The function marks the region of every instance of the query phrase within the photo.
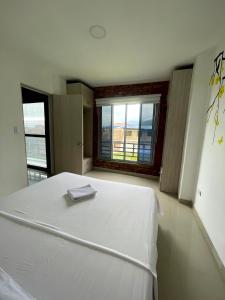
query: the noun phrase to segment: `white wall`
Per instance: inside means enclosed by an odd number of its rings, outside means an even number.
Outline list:
[[[207,122],[202,152],[200,167],[194,206],[205,227],[212,242],[225,267],[225,92],[219,100],[219,123],[216,131],[214,143],[213,144],[213,139],[215,124],[214,115],[216,111],[217,104],[212,112],[211,119]],[[211,57],[211,61],[213,61],[217,54],[221,51],[225,51],[225,42],[216,49],[216,50]],[[211,90],[210,101],[211,104],[218,91],[218,84],[213,86]],[[224,140],[223,143],[218,143],[222,136]],[[224,69],[222,74],[225,76],[225,60],[224,63]],[[210,71],[213,72],[213,67]],[[225,79],[223,85],[224,87]]]
[[[26,164],[23,122],[22,109],[22,104],[20,84],[22,83],[49,93],[63,93],[65,88],[61,79],[55,75],[45,66],[27,57],[23,57],[16,53],[6,51],[0,53],[0,135],[0,196],[8,194],[17,190],[27,185]],[[18,126],[18,134],[14,134],[13,127]]]
[[[211,59],[214,49],[209,49],[211,50],[206,51],[197,57],[195,63],[193,72],[191,89],[190,94],[190,102],[187,119],[186,127],[186,131],[183,154],[179,187],[178,195],[179,199],[193,201],[195,194],[197,180],[199,168],[199,164],[204,134],[205,131],[206,111],[209,99],[210,89],[208,84],[213,61]]]
[[[214,69],[214,59],[219,52],[225,49],[225,42],[218,47],[207,51],[199,55],[196,60],[193,77],[186,134],[182,168],[179,191],[179,198],[187,200],[194,200],[194,206],[224,266],[225,266],[225,171],[225,91],[219,101],[219,123],[216,131],[214,143],[213,141],[215,122],[214,116],[217,108],[217,102],[207,123],[207,109],[218,92],[218,84],[214,84],[211,88],[209,84],[211,75]],[[224,65],[223,76],[225,76],[225,60]],[[219,143],[222,136],[224,141]]]

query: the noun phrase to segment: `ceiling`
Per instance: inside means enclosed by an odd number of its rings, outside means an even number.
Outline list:
[[[94,86],[111,84],[154,81],[168,79],[171,71],[174,67],[193,62],[196,55],[218,43],[221,38],[225,40],[225,0],[219,0],[103,0],[0,0],[0,40],[2,45],[32,56],[52,68],[61,75],[69,79],[80,79]],[[108,33],[104,39],[93,39],[89,33],[89,27],[96,24],[103,25]]]

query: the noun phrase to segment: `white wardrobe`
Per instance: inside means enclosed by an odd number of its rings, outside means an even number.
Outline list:
[[[78,174],[83,174],[92,169],[92,161],[93,129],[93,91],[83,84],[81,83],[71,83],[67,85],[67,95],[55,95],[53,98],[53,118],[54,140],[54,155],[55,173],[57,174],[63,172],[70,172]]]
[[[170,86],[168,98],[168,105],[166,125],[164,144],[162,166],[160,180],[160,190],[164,192],[172,193],[177,195],[178,191],[179,182],[182,159],[183,148],[186,124],[186,120],[188,111],[189,103],[189,97],[191,85],[192,73],[192,68],[188,69],[177,70],[173,71],[172,77],[170,82]]]

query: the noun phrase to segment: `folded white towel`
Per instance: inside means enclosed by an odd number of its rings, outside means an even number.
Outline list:
[[[74,188],[67,190],[67,194],[70,198],[72,200],[86,199],[94,197],[97,191],[89,184],[88,185],[77,188]]]

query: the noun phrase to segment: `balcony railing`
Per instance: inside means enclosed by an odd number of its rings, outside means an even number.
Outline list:
[[[120,141],[114,141],[113,143],[109,142],[102,142],[101,145],[101,151],[100,149],[102,159],[109,159],[118,160],[129,161],[144,162],[148,163],[151,162],[152,156],[152,148],[151,143],[139,143],[141,144],[129,142],[125,143],[124,143]]]

